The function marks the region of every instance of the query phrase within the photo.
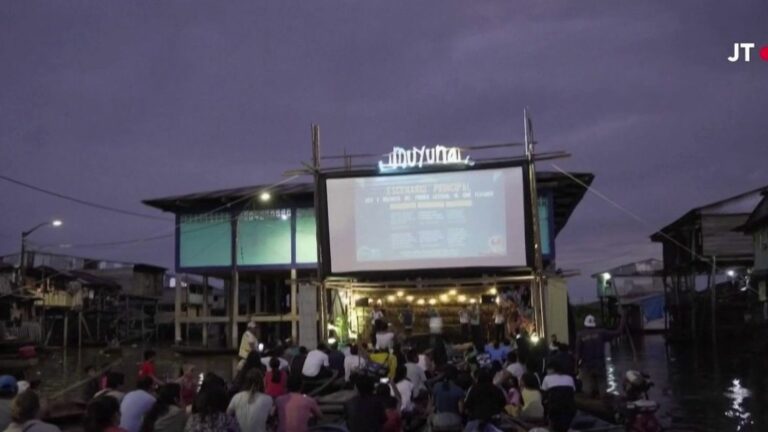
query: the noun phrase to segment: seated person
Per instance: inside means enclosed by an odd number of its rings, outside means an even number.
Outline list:
[[[308,353],[301,370],[304,378],[311,379],[318,379],[331,377],[333,375],[333,371],[329,367],[329,363],[328,348],[324,343],[320,343],[316,349],[311,351]]]

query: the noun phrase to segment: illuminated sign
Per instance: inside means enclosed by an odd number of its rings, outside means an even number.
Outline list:
[[[462,154],[462,149],[458,147],[446,147],[439,145],[429,148],[425,146],[408,148],[394,147],[391,153],[388,154],[387,162],[379,161],[378,165],[381,172],[393,171],[398,169],[421,168],[425,166],[450,165],[466,165],[470,166],[475,164],[469,157]]]

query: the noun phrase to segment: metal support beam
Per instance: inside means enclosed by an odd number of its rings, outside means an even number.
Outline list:
[[[239,314],[239,283],[238,260],[238,215],[235,211],[231,213],[232,241],[232,271],[229,296],[228,301],[228,307],[230,346],[235,349],[239,346],[238,331],[238,327],[237,318]]]

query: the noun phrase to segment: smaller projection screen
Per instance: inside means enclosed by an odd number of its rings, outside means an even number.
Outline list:
[[[332,273],[462,268],[503,267],[527,267],[524,178],[522,166],[501,168],[369,177],[331,178],[326,180],[328,231],[330,246],[330,269]]]

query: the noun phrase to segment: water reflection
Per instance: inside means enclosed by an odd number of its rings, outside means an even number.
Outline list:
[[[725,397],[731,400],[731,408],[725,411],[726,416],[737,421],[737,431],[746,430],[747,427],[752,425],[753,421],[751,417],[751,413],[745,408],[745,399],[751,397],[751,392],[742,386],[740,378],[734,378],[727,392],[724,393]]]
[[[611,356],[606,356],[606,364],[607,386],[606,392],[610,394],[616,395],[620,395],[620,387],[619,385],[620,381],[618,378],[618,372],[616,367]]]

